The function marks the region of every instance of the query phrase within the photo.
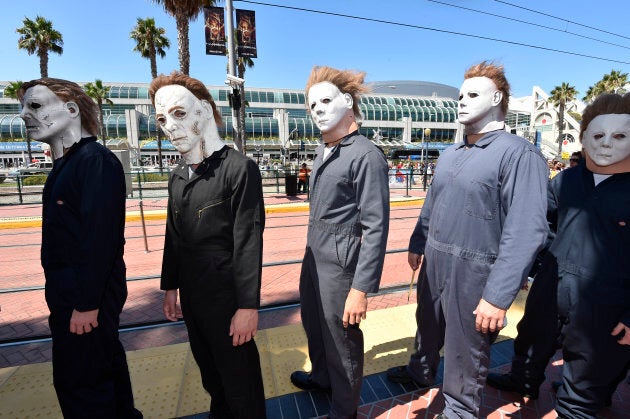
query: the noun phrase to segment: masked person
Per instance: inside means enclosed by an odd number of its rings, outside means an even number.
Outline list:
[[[564,366],[562,383],[558,389],[556,411],[561,418],[595,418],[601,408],[611,403],[611,397],[618,384],[625,376],[630,365],[630,263],[628,257],[630,250],[630,113],[630,95],[605,94],[600,96],[584,110],[581,123],[580,136],[585,163],[564,171],[552,180],[549,190],[549,220],[554,236],[532,289],[533,293],[537,282],[550,291],[529,295],[523,320],[519,324],[519,333],[515,341],[515,352],[511,373],[489,377],[488,383],[497,388],[522,394],[529,392],[538,393],[538,388],[544,379],[544,370],[555,349],[555,334],[543,333],[556,325],[559,315]]]
[[[295,371],[291,376],[292,383],[303,390],[328,390],[333,392],[329,418],[356,418],[362,380],[364,353],[363,334],[358,324],[367,316],[367,293],[378,291],[384,261],[389,221],[388,166],[383,152],[358,132],[359,94],[366,90],[363,84],[364,74],[324,67],[314,67],[306,86],[308,108],[315,123],[321,132],[323,142],[317,149],[310,179],[310,213],[306,247],[300,279],[301,316],[308,340],[309,355],[312,365],[312,372]]]
[[[160,289],[165,290],[163,309],[166,317],[174,322],[182,314],[187,327],[192,353],[200,369],[203,386],[211,395],[210,415],[214,418],[246,418],[257,419],[265,417],[265,399],[258,351],[253,338],[257,331],[262,269],[262,241],[265,217],[260,173],[256,163],[225,144],[217,132],[222,119],[208,90],[200,81],[176,71],[169,76],[161,75],[151,82],[149,93],[156,110],[156,120],[183,158],[170,176],[166,231]],[[178,293],[181,300],[181,313],[177,305]]]
[[[95,141],[98,128],[98,107],[76,83],[59,79],[44,78],[24,83],[17,93],[22,106],[21,116],[31,139],[49,144],[54,164],[44,187],[43,200],[41,260],[46,279],[45,294],[50,313],[49,322],[53,344],[52,354],[53,382],[64,418],[139,418],[143,415],[135,408],[125,352],[118,336],[119,318],[127,296],[125,264],[123,259],[126,191],[122,165],[114,154]]]
[[[465,127],[464,141],[448,148],[439,158],[431,186],[409,244],[408,262],[413,270],[423,264],[419,285],[418,332],[416,337],[417,349],[405,371],[422,385],[433,385],[440,358],[439,349],[444,346],[444,368],[443,389],[445,408],[440,417],[477,418],[489,363],[490,346],[506,322],[505,314],[515,298],[546,238],[547,231],[545,194],[548,176],[547,164],[540,152],[528,141],[504,131],[504,119],[508,108],[509,86],[502,67],[483,62],[467,69],[460,91],[458,119]]]

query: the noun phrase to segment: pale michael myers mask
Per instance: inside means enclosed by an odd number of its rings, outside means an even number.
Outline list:
[[[316,125],[324,136],[338,127],[344,118],[350,115],[354,122],[353,105],[353,100],[351,95],[347,93],[343,93],[333,84],[329,82],[322,82],[312,85],[308,92],[308,104],[311,116]]]
[[[464,80],[460,90],[458,112],[458,119],[465,127],[466,134],[480,134],[504,128],[504,115],[501,109],[501,102],[504,94],[498,89],[493,81],[487,77],[473,77]]]
[[[582,144],[587,156],[587,167],[595,173],[608,174],[630,172],[630,114],[603,114],[595,117],[588,125],[582,136]]]
[[[68,148],[81,139],[82,135],[80,112],[78,105],[74,102],[65,102],[46,86],[42,85],[34,85],[26,90],[22,99],[22,110],[20,114],[25,123],[29,138],[36,141],[41,141],[50,145],[52,153],[54,159],[62,157],[64,148]]]
[[[223,147],[224,143],[218,135],[218,130],[213,115],[212,107],[208,101],[199,99],[185,87],[175,84],[162,87],[156,92],[155,97],[156,118],[161,128],[173,145],[181,154],[187,164],[199,164],[202,160]]]

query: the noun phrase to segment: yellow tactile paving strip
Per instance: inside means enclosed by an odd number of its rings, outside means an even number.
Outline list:
[[[187,343],[127,352],[127,356],[137,406],[147,418],[169,418],[185,416],[208,411],[210,399],[201,386],[200,375]],[[393,366],[406,364],[412,349],[415,330],[415,304],[367,312],[367,318],[362,324],[365,340],[365,375],[381,372]],[[62,418],[52,384],[52,367],[50,362],[0,369],[0,418]],[[266,397],[270,398],[298,391],[289,381],[290,372],[299,369],[310,370],[305,333],[300,325],[290,325],[260,331],[255,338],[259,349]],[[509,325],[501,334],[500,340],[516,336],[516,325],[521,316],[526,294],[521,293],[508,313]]]
[[[41,216],[31,216],[29,217],[0,217],[0,229],[12,229],[19,228],[42,227]],[[265,206],[266,214],[292,212],[304,212],[309,210],[309,203],[297,203],[295,204],[283,204],[269,205]],[[166,218],[166,209],[158,210],[144,210],[144,216],[145,220],[162,220]],[[424,198],[417,199],[391,200],[391,206],[409,206],[414,205],[419,206],[423,203]],[[142,219],[140,211],[127,211],[126,218],[127,222],[139,221]]]

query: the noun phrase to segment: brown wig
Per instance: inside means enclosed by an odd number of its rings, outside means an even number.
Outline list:
[[[507,114],[509,102],[510,86],[506,78],[503,65],[496,65],[487,61],[482,62],[472,66],[465,72],[464,79],[467,79],[477,77],[486,77],[492,80],[499,91],[503,93],[501,105],[501,109],[504,114]]]
[[[154,79],[152,81],[149,88],[149,95],[153,106],[155,106],[155,95],[160,88],[170,85],[178,85],[182,86],[188,90],[197,98],[209,102],[212,108],[214,118],[217,126],[222,126],[223,123],[221,115],[210,93],[202,82],[178,71],[174,71],[169,75],[160,75]]]
[[[310,88],[314,85],[323,82],[330,82],[338,88],[340,92],[350,94],[353,99],[353,111],[356,119],[362,119],[361,111],[359,107],[361,94],[369,92],[369,90],[364,84],[365,72],[360,72],[349,70],[340,70],[325,66],[314,66],[307,82],[305,90],[307,96]]]
[[[81,119],[82,128],[94,136],[98,135],[99,129],[99,110],[97,105],[82,89],[77,83],[61,79],[51,78],[40,78],[23,83],[17,93],[18,99],[22,105],[24,95],[28,89],[37,85],[41,85],[48,88],[64,102],[75,102],[79,108]]]
[[[630,93],[627,93],[623,96],[619,94],[606,93],[600,95],[590,104],[583,111],[579,135],[580,141],[582,141],[583,135],[591,121],[596,117],[600,115],[611,114],[630,114]]]

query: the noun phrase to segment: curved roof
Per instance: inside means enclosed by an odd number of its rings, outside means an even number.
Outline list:
[[[424,81],[402,80],[397,81],[382,81],[368,83],[373,93],[403,95],[426,96],[436,96],[442,98],[451,98],[458,101],[459,93],[459,89],[454,87],[438,83]]]

